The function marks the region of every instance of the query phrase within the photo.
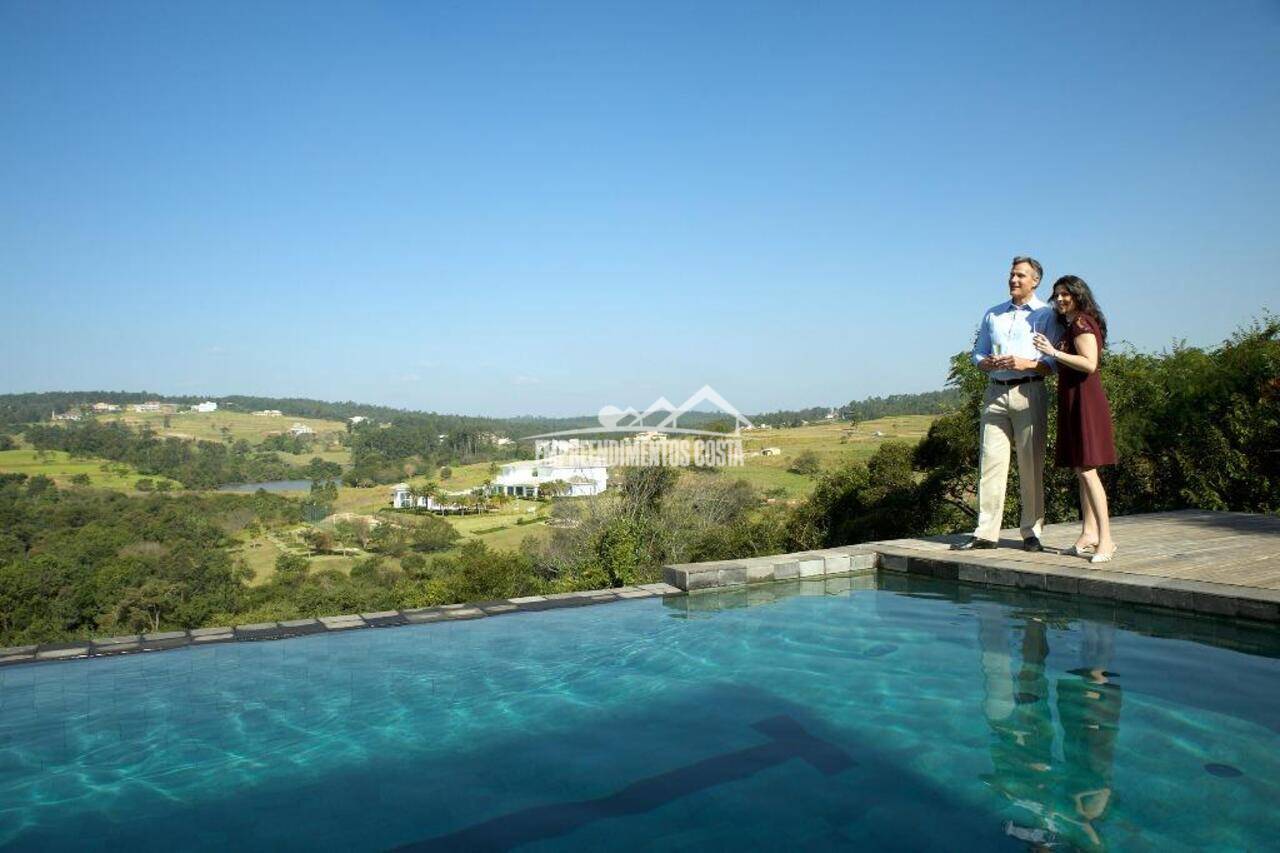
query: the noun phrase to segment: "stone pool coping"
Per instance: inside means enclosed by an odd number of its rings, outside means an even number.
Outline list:
[[[1084,595],[1095,598],[1214,616],[1223,616],[1280,624],[1280,590],[1227,583],[1163,577],[1095,567],[1076,559],[1073,565],[1039,565],[1000,556],[1001,550],[979,552],[923,551],[893,543],[866,543],[857,545],[737,560],[665,565],[662,577],[671,585],[690,593],[727,589],[768,582],[810,578],[865,569],[910,574],[983,585]]]
[[[521,597],[501,600],[452,604],[421,608],[335,616],[121,636],[93,640],[0,648],[0,666],[102,657],[194,647],[224,643],[266,641],[351,630],[470,620],[515,613],[594,605],[618,601],[685,594],[681,590],[664,582],[637,586]]]

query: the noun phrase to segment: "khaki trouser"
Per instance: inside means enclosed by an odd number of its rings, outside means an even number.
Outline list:
[[[1047,392],[1043,380],[1012,386],[990,384],[986,391],[981,418],[980,446],[979,514],[975,537],[993,542],[999,539],[1007,485],[1011,445],[1016,450],[1020,483],[1021,521],[1021,537],[1040,536],[1044,517],[1043,476],[1047,437]]]

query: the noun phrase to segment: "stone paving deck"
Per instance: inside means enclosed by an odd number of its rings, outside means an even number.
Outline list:
[[[1003,532],[999,550],[952,552],[948,546],[967,537],[949,536],[881,541],[820,551],[711,563],[664,566],[664,579],[676,587],[689,591],[847,571],[870,565],[880,569],[986,584],[1053,591],[1210,614],[1280,623],[1280,517],[1191,510],[1114,518],[1113,535],[1119,549],[1111,563],[1094,565],[1082,558],[1062,555],[1078,534],[1078,523],[1048,525],[1043,532],[1044,553],[1024,552],[1017,530]],[[841,570],[841,559],[847,557],[852,565]]]

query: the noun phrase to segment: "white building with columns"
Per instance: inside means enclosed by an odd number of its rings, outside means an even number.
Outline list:
[[[607,489],[608,479],[607,467],[602,460],[576,455],[569,456],[552,456],[538,460],[511,462],[503,465],[489,487],[490,493],[522,497],[538,497],[541,485],[558,481],[567,484],[568,490],[560,493],[569,496],[587,496],[599,494]]]

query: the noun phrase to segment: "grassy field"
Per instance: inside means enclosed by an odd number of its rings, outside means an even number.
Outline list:
[[[549,537],[551,531],[542,521],[517,525],[517,520],[538,518],[548,513],[549,505],[530,501],[516,500],[497,511],[481,515],[447,516],[443,517],[463,535],[457,545],[479,539],[491,548],[501,550],[517,550],[526,536],[542,539]],[[277,529],[247,541],[234,551],[234,556],[242,560],[254,571],[253,586],[267,582],[275,574],[275,561],[281,553],[303,553],[300,533],[309,525],[300,525],[291,528]],[[378,510],[389,507],[390,487],[381,486],[368,489],[342,489],[342,493],[356,493],[355,502],[362,506],[362,510],[336,509],[340,513],[348,512],[373,517]],[[355,555],[327,555],[310,557],[312,571],[333,569],[348,573],[354,563],[372,555],[362,552]],[[457,548],[429,556],[445,556],[457,553]],[[386,556],[387,563],[394,565],[399,561]],[[413,516],[404,516],[403,521],[412,524]],[[397,518],[391,514],[383,518]]]
[[[135,492],[134,485],[139,478],[148,477],[156,482],[168,481],[174,490],[183,488],[181,484],[160,476],[144,475],[128,465],[97,458],[73,458],[65,451],[47,451],[42,454],[38,451],[29,449],[0,451],[0,473],[24,473],[31,477],[41,474],[52,479],[61,487],[72,486],[71,478],[78,474],[88,475],[90,486],[131,493]]]
[[[435,479],[441,488],[448,491],[456,491],[478,487],[491,479],[494,475],[490,473],[491,463],[487,462],[451,467],[451,476],[445,480]],[[414,482],[426,482],[429,478],[414,478]],[[501,463],[497,463],[500,468]]]
[[[301,466],[307,465],[313,457],[318,457],[325,461],[337,463],[345,468],[351,465],[351,453],[349,448],[342,447],[333,449],[317,449],[311,452],[296,454],[276,450],[276,455],[282,460],[292,465]]]
[[[227,434],[234,440],[244,439],[251,444],[258,444],[269,435],[286,432],[295,423],[306,425],[316,432],[317,448],[322,448],[347,430],[345,422],[291,417],[265,417],[226,411],[208,413],[185,412],[176,414],[124,412],[97,416],[102,421],[121,421],[136,428],[148,423],[158,435],[216,441],[222,441]],[[168,428],[163,426],[166,416],[171,424]]]
[[[884,441],[899,440],[915,443],[924,437],[936,415],[913,415],[886,418],[851,425],[844,422],[823,423],[800,427],[749,432],[744,434],[745,465],[739,468],[723,468],[723,475],[743,479],[764,490],[784,488],[788,499],[805,497],[812,490],[816,479],[788,472],[800,453],[808,450],[817,454],[825,472],[849,460],[866,461]],[[781,453],[771,456],[759,455],[764,448],[777,448]]]
[[[333,513],[341,513],[372,514],[378,510],[390,506],[392,487],[388,485],[381,485],[369,487],[352,487],[344,485],[340,485],[337,499],[333,506]]]
[[[334,512],[349,512],[370,514],[390,505],[392,486],[387,484],[369,487],[340,486],[338,498],[334,505]],[[404,478],[407,484],[421,488],[433,482],[444,491],[460,491],[477,487],[490,479],[489,462],[454,467],[452,475],[449,479],[442,481],[433,476],[419,475]],[[295,458],[285,454],[283,458]]]

